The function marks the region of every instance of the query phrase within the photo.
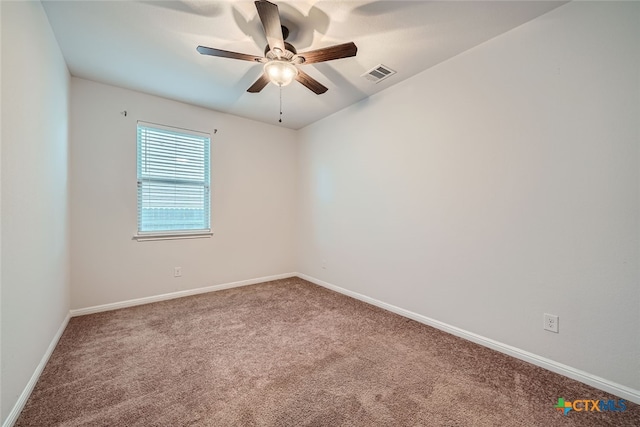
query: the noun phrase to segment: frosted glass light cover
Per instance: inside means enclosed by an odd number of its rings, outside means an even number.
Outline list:
[[[298,73],[298,71],[295,65],[289,62],[278,60],[273,60],[266,63],[264,67],[264,70],[269,77],[271,82],[279,86],[285,86],[289,84],[294,80]]]

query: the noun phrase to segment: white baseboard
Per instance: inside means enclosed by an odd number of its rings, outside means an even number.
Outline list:
[[[340,287],[301,273],[297,273],[298,277],[323,287],[362,301],[427,325],[500,352],[586,384],[640,405],[640,391],[608,380],[589,373],[535,354],[482,336],[445,323],[383,302],[375,299]]]
[[[100,305],[77,309],[70,310],[71,317],[73,317],[101,312],[108,311],[172,299],[199,294],[205,293],[249,285],[297,276],[297,273],[285,273],[283,274],[268,276],[240,281],[217,285],[169,293],[129,300],[119,302]]]
[[[41,360],[20,396],[2,425],[2,427],[10,427],[14,425],[23,409],[35,386],[48,361],[64,331],[70,319],[70,314],[67,314],[47,349]]]

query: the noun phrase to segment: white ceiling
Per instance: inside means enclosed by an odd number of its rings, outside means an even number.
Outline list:
[[[72,75],[168,98],[272,124],[278,124],[279,87],[269,84],[261,93],[252,94],[245,91],[262,73],[262,64],[201,55],[195,49],[199,45],[262,56],[266,41],[253,1],[183,1],[43,1],[45,10]],[[282,89],[283,107],[283,126],[299,129],[543,14],[565,3],[565,1],[296,1],[278,2],[282,23],[290,29],[289,41],[301,52],[352,41],[358,46],[357,56],[318,64],[303,65],[305,71],[329,89],[325,94],[317,95],[296,82]],[[379,63],[396,70],[397,74],[377,84],[360,76]]]

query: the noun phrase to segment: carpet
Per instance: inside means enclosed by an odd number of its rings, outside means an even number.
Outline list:
[[[640,406],[627,402],[625,411],[570,411],[565,415],[554,407],[562,397],[568,402],[583,399],[619,402],[619,398],[570,379],[297,278],[293,278],[78,317],[71,319],[15,426],[547,426],[640,426]]]

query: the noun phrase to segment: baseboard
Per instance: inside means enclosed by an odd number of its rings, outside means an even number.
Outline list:
[[[169,293],[129,300],[119,302],[100,305],[77,309],[70,310],[71,317],[79,316],[124,308],[141,305],[193,295],[233,288],[266,282],[274,280],[283,279],[297,276],[297,273],[285,273],[283,274],[268,276],[240,281],[217,285]]]
[[[64,331],[70,319],[70,314],[67,314],[47,349],[41,360],[23,391],[7,417],[1,427],[10,427],[14,425],[23,409],[35,386],[48,361]]]
[[[640,405],[640,391],[608,380],[524,350],[505,344],[433,319],[383,302],[359,293],[351,291],[304,274],[297,273],[298,277],[320,286],[384,309],[402,316],[436,328],[451,334],[500,352],[586,384]]]

